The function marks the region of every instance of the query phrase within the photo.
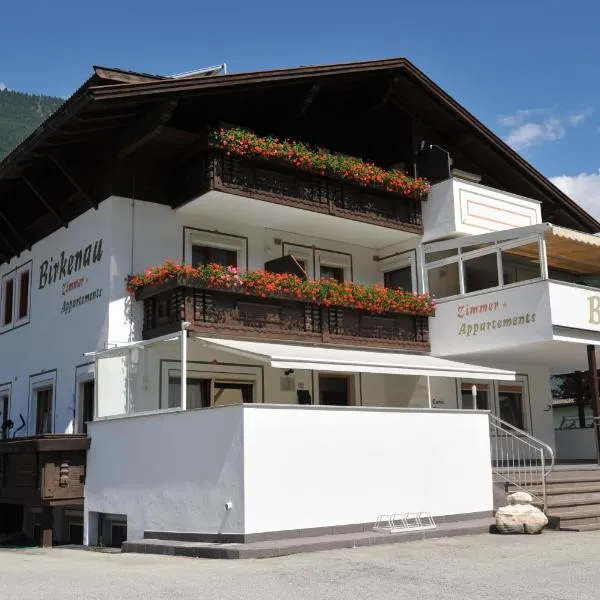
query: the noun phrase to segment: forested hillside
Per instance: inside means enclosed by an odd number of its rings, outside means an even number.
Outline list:
[[[33,95],[4,89],[0,91],[0,160],[7,154],[33,131],[51,114],[62,104],[63,100],[55,97]]]

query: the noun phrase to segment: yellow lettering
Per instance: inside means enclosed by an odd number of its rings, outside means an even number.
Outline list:
[[[594,324],[600,325],[600,296],[588,296],[589,312],[589,323]]]

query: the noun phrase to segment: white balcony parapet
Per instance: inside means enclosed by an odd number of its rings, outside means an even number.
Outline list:
[[[474,235],[534,225],[541,223],[541,202],[458,178],[451,178],[432,186],[427,202],[423,203],[424,242],[451,236]]]

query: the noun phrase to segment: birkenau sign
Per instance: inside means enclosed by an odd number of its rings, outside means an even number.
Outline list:
[[[59,258],[56,261],[53,256],[46,260],[40,265],[39,276],[39,289],[42,289],[48,285],[51,285],[78,272],[94,263],[100,262],[103,255],[102,244],[103,240],[101,239],[81,249],[70,255],[66,255],[65,251],[61,251]]]

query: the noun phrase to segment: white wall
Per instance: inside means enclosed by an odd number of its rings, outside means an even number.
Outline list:
[[[28,428],[20,431],[18,435],[35,434],[35,416],[34,395],[30,393],[30,377],[43,373],[50,378],[56,378],[54,425],[54,432],[72,432],[75,424],[75,389],[76,367],[90,361],[82,353],[105,348],[108,328],[108,316],[110,252],[110,212],[108,204],[101,204],[98,210],[91,209],[70,223],[68,228],[61,228],[32,247],[31,252],[25,252],[0,267],[0,277],[31,260],[32,273],[30,295],[30,323],[11,330],[0,333],[0,384],[12,383],[10,418],[15,422],[15,428],[20,426],[20,413],[28,423]],[[69,275],[67,266],[54,282],[45,281],[41,273],[43,263],[60,263],[62,251],[66,265],[70,256],[102,239],[102,257]],[[94,299],[76,306],[64,304],[93,292],[98,296]],[[77,287],[64,287],[74,281],[78,282]],[[99,297],[96,290],[101,290]]]
[[[128,537],[134,539],[143,537],[144,530],[183,531],[214,533],[242,533],[244,528],[243,442],[242,406],[230,406],[221,408],[182,412],[171,412],[158,415],[124,417],[110,420],[102,420],[91,423],[88,430],[92,440],[87,463],[85,511],[127,515]],[[224,504],[232,501],[232,509],[227,511]]]
[[[409,511],[428,511],[437,516],[492,510],[492,487],[487,413],[416,410],[263,406],[244,407],[244,444],[245,530],[249,533],[372,522],[381,513]]]
[[[597,445],[595,428],[555,430],[556,450],[556,456],[558,460],[595,460],[597,457]]]
[[[435,516],[492,510],[492,489],[487,417],[486,413],[432,410],[302,407],[278,405],[239,405],[182,412],[173,412],[96,421],[89,426],[92,443],[88,456],[85,510],[90,533],[87,543],[94,543],[94,525],[89,513],[127,515],[128,539],[141,538],[146,530],[204,533],[255,533],[371,522],[384,512],[429,511]],[[231,501],[233,509],[226,511],[225,503]]]

